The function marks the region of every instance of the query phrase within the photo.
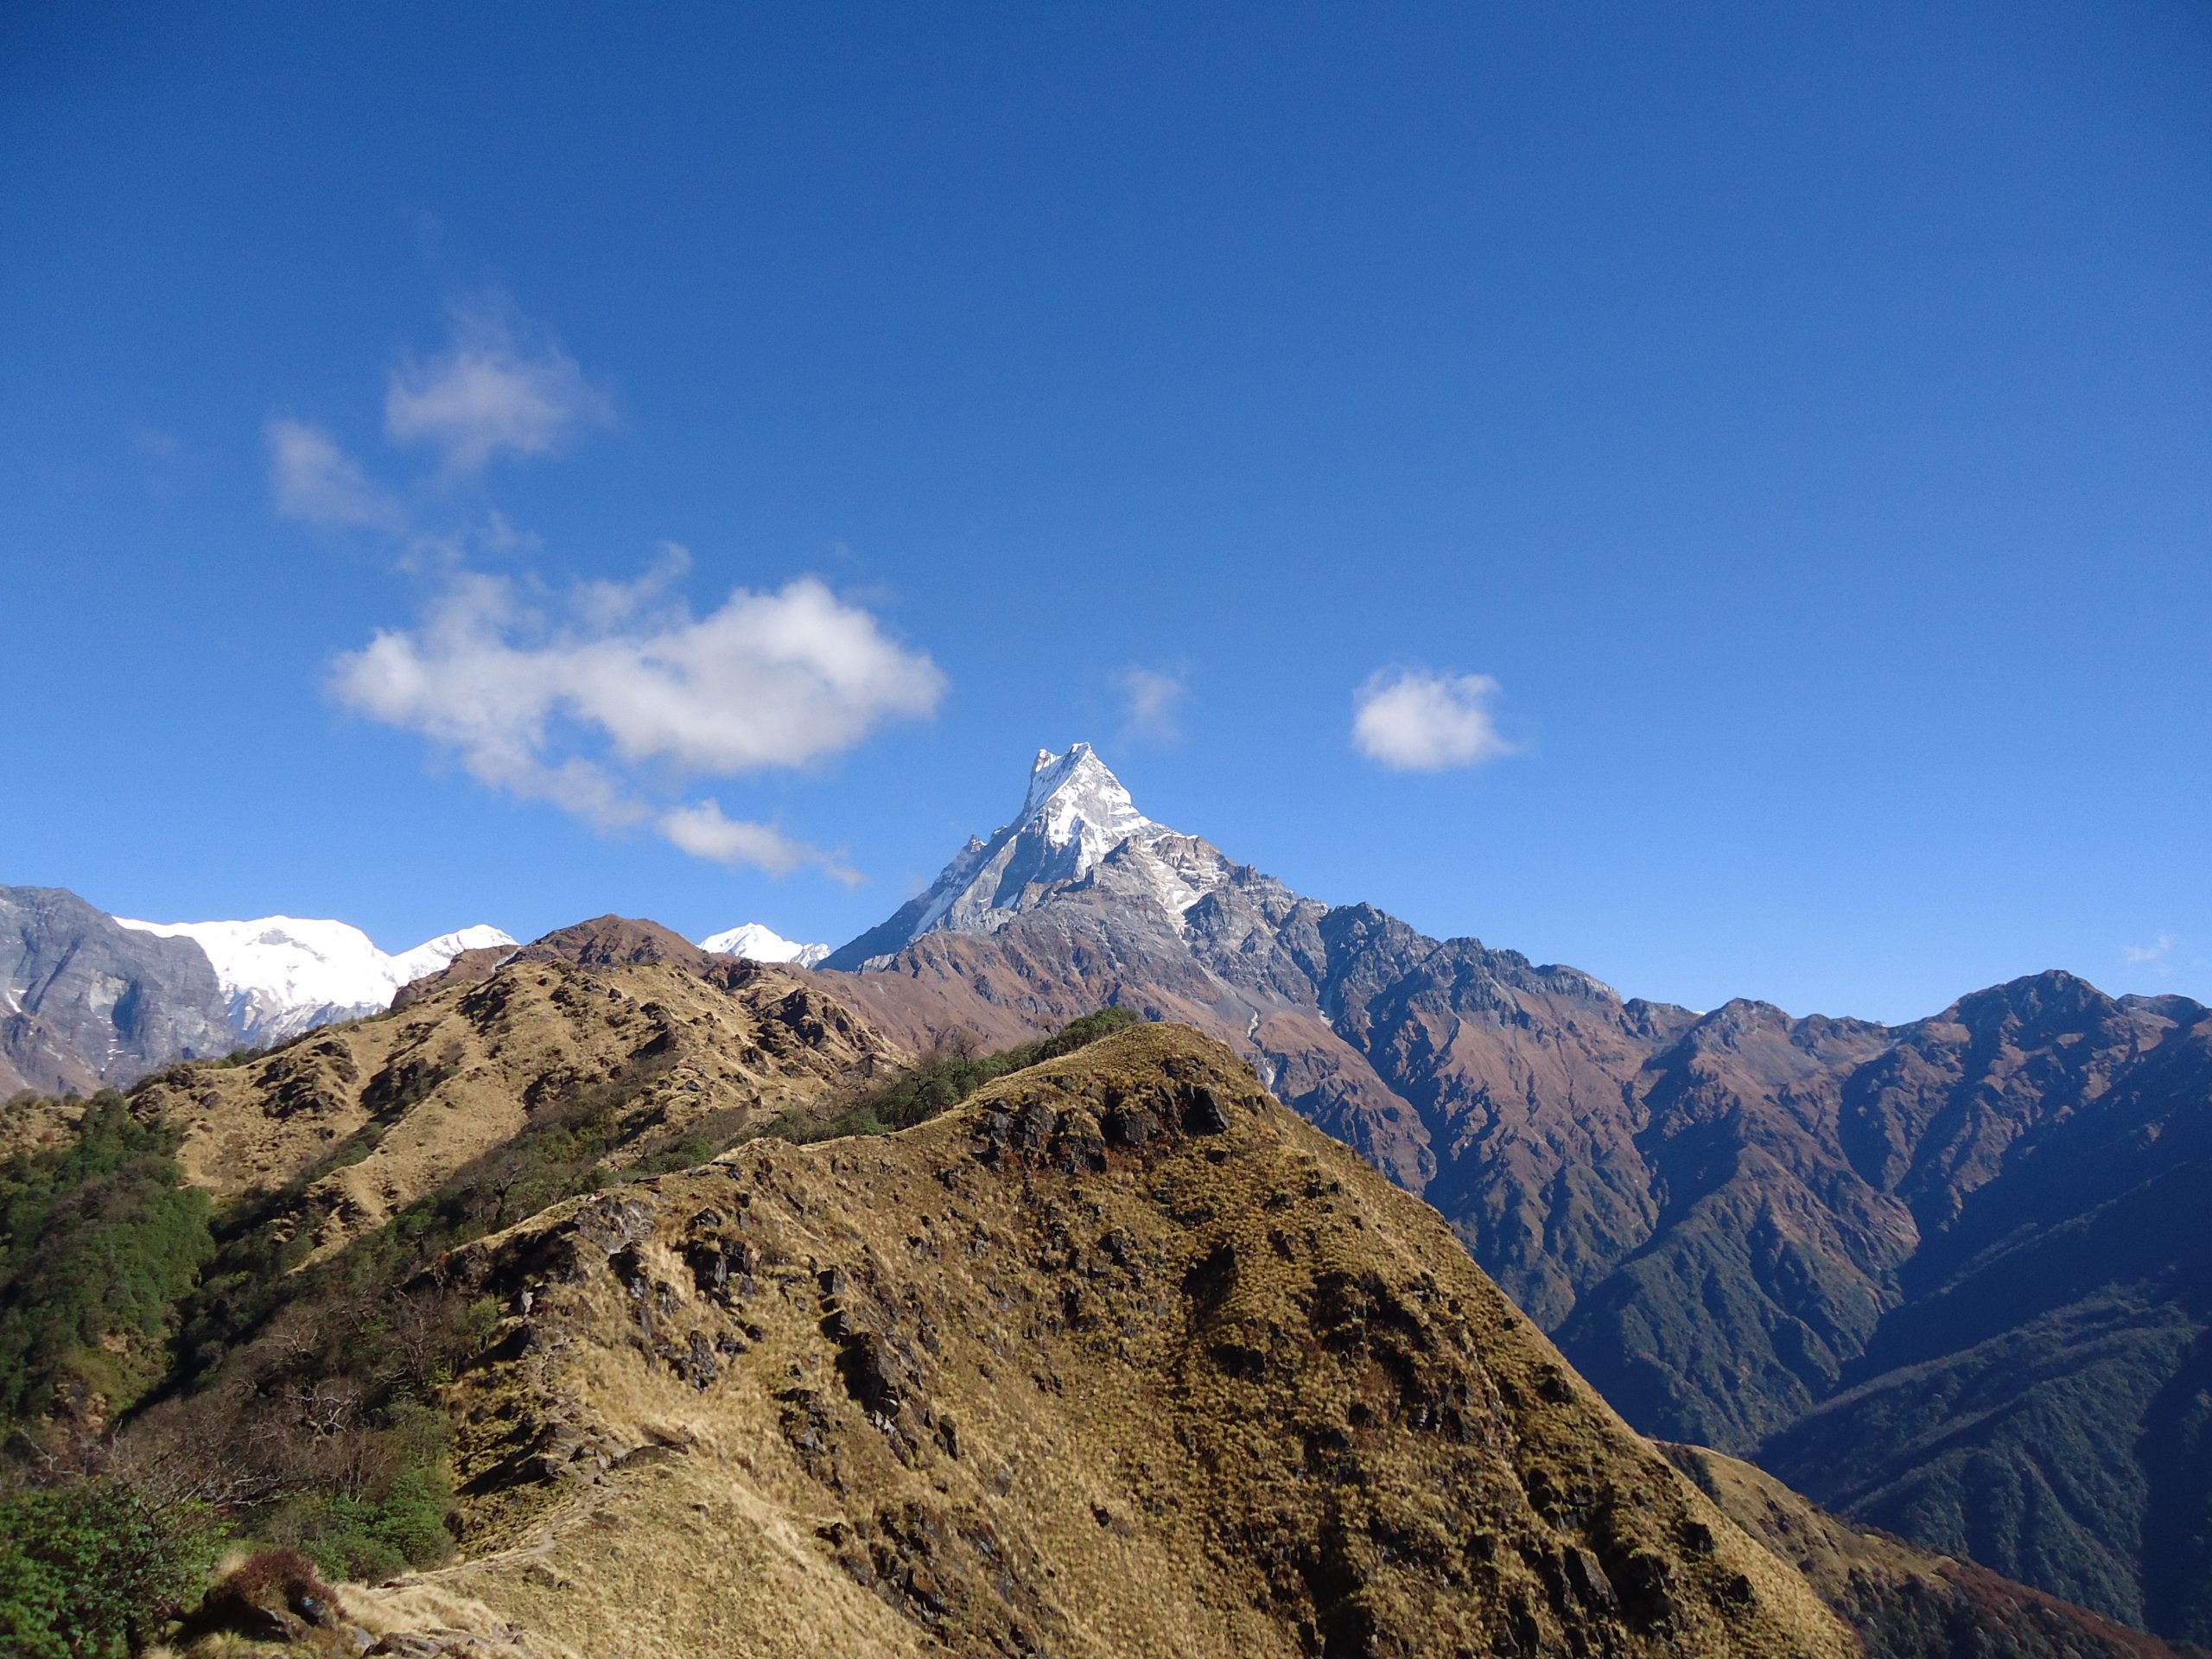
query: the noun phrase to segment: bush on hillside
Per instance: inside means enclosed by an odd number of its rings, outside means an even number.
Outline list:
[[[982,1052],[967,1033],[956,1033],[940,1041],[913,1066],[861,1098],[828,1122],[809,1123],[789,1117],[770,1127],[770,1133],[799,1142],[895,1132],[928,1121],[960,1104],[992,1081],[1077,1050],[1103,1037],[1142,1021],[1136,1010],[1110,1006],[1076,1020],[1050,1037],[990,1053]]]
[[[196,1592],[215,1559],[220,1535],[203,1507],[157,1504],[121,1481],[95,1480],[60,1488],[0,1492],[0,1651],[15,1659],[116,1659],[145,1647]]]
[[[18,1154],[0,1166],[0,1415],[19,1418],[43,1414],[56,1403],[57,1389],[72,1382],[105,1396],[110,1412],[122,1410],[159,1379],[165,1361],[160,1349],[173,1326],[175,1308],[214,1252],[207,1194],[186,1184],[173,1155],[181,1138],[174,1128],[136,1121],[121,1097],[109,1091],[93,1098],[69,1138],[58,1146]]]

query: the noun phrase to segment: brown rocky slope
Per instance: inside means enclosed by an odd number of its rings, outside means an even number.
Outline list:
[[[2147,1628],[2212,1643],[2212,1282],[2198,1239],[2212,1167],[2212,1014],[2183,997],[2111,997],[2070,974],[2046,972],[1972,994],[1932,1018],[1894,1027],[1736,1001],[1705,1014],[1622,996],[1588,975],[1465,939],[1433,940],[1368,905],[1326,906],[1133,813],[1118,783],[1088,755],[1083,815],[1039,809],[953,861],[935,889],[835,955],[812,982],[911,1045],[955,1026],[1011,1041],[1109,1001],[1196,1025],[1243,1054],[1281,1100],[1437,1207],[1479,1262],[1619,1410],[1644,1432],[1750,1455],[1836,1507]],[[1077,858],[1077,820],[1135,827]],[[1206,889],[1196,898],[1160,874],[1167,863]]]
[[[508,1310],[491,1356],[457,1382],[470,1560],[426,1582],[566,1648],[633,1655],[968,1654],[1846,1655],[1853,1643],[1800,1577],[1751,1542],[1589,1391],[1422,1206],[1270,1100],[1243,1063],[1192,1032],[1140,1027],[1004,1080],[947,1116],[899,1135],[803,1146],[755,1141],[708,1166],[572,1202],[467,1249],[449,1270]]]
[[[2212,1639],[2211,1285],[2196,1239],[2212,1166],[2212,1014],[2185,998],[2112,998],[2071,975],[2046,973],[1973,995],[1933,1018],[1894,1029],[1737,1001],[1703,1015],[1622,999],[1592,978],[1463,940],[1434,942],[1364,906],[1174,940],[1090,887],[1048,899],[988,937],[930,934],[860,974],[816,971],[811,982],[913,1043],[950,1026],[1024,1035],[1103,1000],[1192,1021],[1239,1049],[1292,1106],[1438,1207],[1471,1251],[1630,1421],[1646,1432],[1751,1453],[1820,1499],[2129,1622],[2201,1641]],[[1306,1006],[1285,993],[1285,960],[1311,967]]]
[[[618,1172],[639,1158],[690,1147],[692,1160],[784,1115],[825,1109],[839,1091],[910,1058],[817,989],[760,964],[709,958],[657,925],[605,917],[423,984],[391,1014],[323,1029],[241,1065],[184,1065],[151,1078],[133,1094],[133,1110],[183,1130],[178,1157],[190,1179],[220,1200],[282,1204],[318,1255],[362,1235],[556,1113],[587,1110],[603,1119],[609,1169]],[[518,1188],[508,1220],[530,1213],[532,1193]]]

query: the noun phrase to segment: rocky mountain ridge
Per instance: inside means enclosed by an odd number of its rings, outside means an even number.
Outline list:
[[[0,1102],[20,1092],[90,1094],[100,1087],[126,1084],[152,1068],[178,1058],[218,1056],[236,1046],[223,990],[204,952],[188,941],[156,938],[124,928],[73,893],[58,888],[0,887]]]
[[[1141,898],[1168,918],[1180,917],[1230,877],[1233,868],[1217,849],[1154,822],[1137,810],[1127,790],[1087,744],[1077,742],[1060,755],[1041,749],[1035,759],[1020,812],[988,838],[973,837],[925,890],[881,924],[828,955],[823,965],[843,970],[884,963],[892,954],[933,931],[991,933],[1058,893],[1090,883]]]
[[[107,1419],[91,1382],[175,1368],[100,1452],[99,1467],[162,1493],[207,1495],[363,1570],[378,1588],[270,1571],[222,1591],[183,1639],[189,1659],[263,1652],[507,1656],[906,1654],[1847,1655],[1857,1648],[1838,1621],[1940,1610],[1942,1643],[1909,1619],[1878,1659],[2138,1659],[2071,1609],[2039,1625],[1925,1560],[1861,1606],[1731,1520],[1616,1418],[1458,1247],[1438,1217],[1267,1096],[1248,1066],[1189,1029],[1146,1025],[1026,1065],[905,1134],[820,1140],[910,1052],[826,988],[867,982],[712,956],[655,925],[609,916],[450,964],[394,1013],[317,1031],[245,1064],[180,1065],[134,1092],[127,1115],[173,1145],[180,1174],[216,1201],[214,1253],[168,1328],[139,1311],[91,1347],[87,1378],[53,1396],[79,1434]],[[16,1108],[12,1145],[61,1150],[85,1102]],[[0,1351],[18,1300],[0,1270]]]
[[[508,1340],[531,1357],[471,1380],[463,1454],[489,1541],[532,1541],[550,1575],[495,1556],[453,1586],[590,1651],[1057,1653],[1062,1655],[1847,1654],[1851,1640],[1801,1583],[1739,1533],[1581,1387],[1424,1211],[1267,1097],[1248,1069],[1192,1033],[1142,1026],[997,1084],[947,1116],[894,1138],[797,1148],[762,1141],[633,1193],[567,1206],[473,1250],[454,1271],[518,1313]],[[668,1538],[655,1554],[610,1561],[601,1539]],[[686,1536],[666,1523],[696,1503],[705,1523]],[[713,1599],[728,1633],[702,1643]]]
[[[2212,1118],[2207,1011],[2184,998],[2109,998],[2072,975],[2045,973],[1974,994],[1933,1018],[1895,1028],[1736,1001],[1707,1014],[1624,997],[1592,976],[1464,939],[1435,941],[1370,906],[1325,906],[1143,817],[1087,749],[1040,760],[1039,779],[1081,769],[1100,822],[1135,824],[1125,842],[1055,830],[1033,788],[1016,823],[958,855],[928,895],[833,955],[820,982],[912,1044],[957,1026],[1010,1041],[1109,1001],[1195,1025],[1232,1046],[1283,1101],[1440,1209],[1477,1258],[1642,1429],[1768,1458],[1818,1497],[2129,1622],[2212,1640],[2202,1522],[2175,1483],[2207,1441],[2193,1393],[2212,1308],[2193,1269],[2195,1136]],[[2043,1259],[2021,1241],[2116,1240],[2143,1204],[2151,1219],[2069,1269],[2065,1297],[2041,1301],[2002,1263]],[[1200,849],[1205,880],[1164,892],[1151,867],[1161,846]],[[1929,1398],[1974,1413],[1974,1434],[1937,1455],[1956,1421]],[[1933,1397],[1908,1380],[1948,1364],[1961,1380]],[[2028,1334],[2049,1319],[2074,1334],[2040,1351]],[[1942,1338],[1969,1329],[1985,1346],[1952,1355]],[[2097,1198],[2069,1194],[2092,1171]]]
[[[680,1147],[698,1157],[745,1129],[828,1101],[840,1088],[897,1067],[907,1052],[881,1040],[818,993],[764,964],[709,957],[658,925],[607,917],[562,930],[513,951],[486,951],[415,983],[420,994],[387,1017],[314,1031],[268,1055],[219,1071],[185,1065],[148,1079],[132,1096],[136,1109],[181,1132],[177,1157],[190,1180],[222,1201],[276,1194],[308,1260],[373,1230],[518,1135],[551,1103],[582,1094],[600,1110],[608,1169]]]

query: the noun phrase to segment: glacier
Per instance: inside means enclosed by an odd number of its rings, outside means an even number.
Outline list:
[[[786,938],[763,925],[748,922],[697,941],[701,949],[711,954],[727,955],[772,963],[793,963],[801,967],[814,967],[831,952],[827,944],[799,943]]]
[[[448,932],[397,954],[385,953],[362,930],[342,921],[276,915],[250,919],[162,924],[117,917],[119,925],[158,936],[191,938],[207,956],[227,1001],[233,1029],[242,1043],[257,1047],[282,1043],[320,1025],[380,1013],[390,1007],[401,986],[440,970],[464,950],[491,947],[515,949],[518,942],[499,928],[480,924]]]

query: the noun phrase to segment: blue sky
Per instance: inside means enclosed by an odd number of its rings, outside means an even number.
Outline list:
[[[10,672],[0,881],[63,884],[123,914],[190,919],[286,912],[358,921],[390,949],[478,919],[526,934],[612,909],[701,933],[747,919],[836,942],[859,931],[1015,806],[1033,750],[1092,740],[1149,810],[1313,893],[1586,968],[1633,994],[1908,1018],[1999,978],[2062,964],[2111,988],[2212,995],[2212,15],[2197,4],[1885,6],[665,8],[647,22],[601,8],[11,8],[0,36],[0,636]]]

